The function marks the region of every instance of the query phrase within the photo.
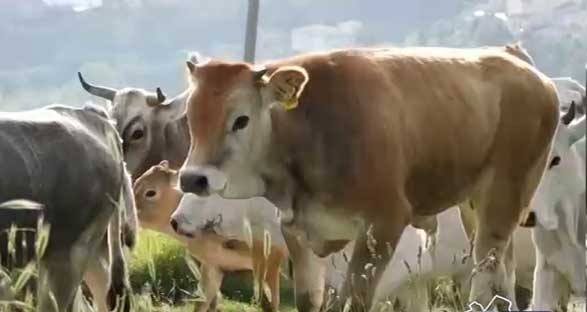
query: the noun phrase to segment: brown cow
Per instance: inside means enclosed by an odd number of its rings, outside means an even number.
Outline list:
[[[411,48],[407,49],[355,49],[303,55],[268,64],[264,69],[255,69],[250,64],[213,61],[202,64],[188,63],[192,84],[197,85],[188,98],[187,111],[192,140],[190,151],[180,177],[182,190],[202,195],[217,193],[224,197],[238,198],[265,196],[285,212],[284,227],[305,237],[316,254],[325,255],[342,247],[345,241],[357,238],[340,302],[350,302],[352,310],[369,308],[375,287],[405,226],[411,222],[425,219],[466,200],[473,201],[477,218],[474,258],[476,264],[487,258],[488,265],[473,276],[470,298],[486,305],[497,292],[512,299],[514,294],[513,271],[513,245],[509,243],[514,228],[523,219],[545,167],[558,120],[558,105],[555,88],[545,75],[500,48],[470,49]]]
[[[135,198],[140,223],[145,227],[171,236],[186,244],[192,256],[202,263],[201,269],[202,277],[201,284],[203,293],[205,297],[203,302],[199,302],[195,308],[195,312],[215,311],[217,304],[217,296],[225,272],[247,270],[253,270],[256,287],[263,290],[266,284],[270,292],[270,298],[266,297],[264,291],[261,298],[264,311],[277,311],[279,306],[279,275],[281,262],[287,258],[287,251],[284,246],[272,245],[266,259],[263,247],[263,241],[253,240],[251,249],[244,241],[230,240],[222,236],[211,233],[207,234],[195,235],[190,238],[177,234],[171,227],[169,221],[171,215],[182,199],[183,193],[175,187],[177,179],[177,171],[170,169],[166,160],[157,165],[152,167],[136,181],[134,187]]]

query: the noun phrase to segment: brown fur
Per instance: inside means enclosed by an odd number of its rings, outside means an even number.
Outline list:
[[[558,106],[555,89],[549,80],[530,65],[502,49],[461,50],[457,49],[416,48],[412,49],[359,49],[298,56],[269,64],[269,74],[284,66],[293,66],[307,72],[309,79],[298,99],[298,106],[294,110],[271,109],[271,137],[263,163],[255,163],[269,183],[267,192],[284,189],[292,194],[294,215],[314,203],[319,203],[331,211],[350,216],[359,216],[371,227],[370,234],[378,244],[371,249],[366,231],[359,234],[342,297],[353,294],[353,309],[368,307],[376,284],[391,255],[388,246],[394,247],[403,229],[414,217],[433,215],[469,199],[475,204],[476,226],[475,259],[477,263],[494,251],[499,263],[494,270],[474,276],[471,298],[486,304],[493,295],[487,283],[491,282],[508,294],[510,290],[503,276],[511,270],[511,233],[525,214],[544,169],[558,118]],[[255,100],[254,96],[228,101],[234,94],[253,94],[258,88],[293,89],[301,87],[294,81],[289,85],[267,83],[260,87],[251,82],[254,75],[247,64],[214,62],[197,69],[192,79],[199,85],[188,101],[188,114],[193,140],[187,163],[193,166],[215,165],[216,154],[223,148],[226,115],[238,105]],[[368,261],[378,268],[371,281],[359,277]],[[223,95],[212,99],[211,91]]]

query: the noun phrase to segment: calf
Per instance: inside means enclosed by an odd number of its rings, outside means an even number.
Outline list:
[[[2,157],[0,183],[0,202],[21,198],[30,199],[43,205],[44,221],[49,227],[47,246],[39,261],[38,311],[64,311],[70,308],[75,293],[91,260],[99,256],[101,244],[107,232],[110,258],[110,293],[114,303],[120,300],[128,286],[125,258],[122,249],[121,233],[126,211],[134,212],[134,204],[123,199],[129,194],[124,182],[126,174],[119,137],[106,112],[98,108],[89,106],[80,109],[55,105],[26,112],[0,114],[0,144]],[[28,222],[17,217],[11,221],[17,223]]]
[[[140,223],[147,228],[167,234],[183,242],[195,258],[202,263],[202,288],[206,301],[197,304],[194,311],[212,311],[216,309],[217,295],[220,288],[224,272],[244,270],[254,270],[255,288],[261,291],[263,300],[262,304],[265,311],[276,311],[279,306],[279,271],[281,262],[288,257],[279,231],[272,231],[265,242],[263,232],[260,239],[252,233],[251,241],[243,237],[243,215],[239,215],[242,205],[238,209],[234,204],[222,199],[219,205],[228,207],[226,211],[216,209],[220,216],[212,213],[206,214],[200,211],[214,206],[214,201],[202,201],[185,195],[176,188],[177,172],[169,168],[168,163],[164,161],[150,169],[135,182],[134,188]],[[280,229],[275,218],[267,225]],[[170,217],[178,205],[182,207],[175,213],[170,226]],[[199,226],[185,229],[187,224]],[[233,229],[231,233],[219,229]],[[264,292],[268,286],[269,296]],[[257,218],[251,221],[263,222]],[[247,205],[256,203],[243,203]],[[253,225],[252,229],[258,228]]]

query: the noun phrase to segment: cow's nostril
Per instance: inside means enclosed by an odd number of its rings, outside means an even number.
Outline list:
[[[198,195],[205,195],[209,190],[209,182],[207,176],[199,174],[189,173],[189,172],[180,176],[180,182],[182,190],[187,193],[194,193]]]
[[[174,231],[177,232],[178,230],[178,224],[176,220],[175,219],[171,219],[170,222],[171,225]]]
[[[194,182],[196,190],[200,191],[204,191],[208,189],[208,180],[206,176],[200,176],[196,178]]]

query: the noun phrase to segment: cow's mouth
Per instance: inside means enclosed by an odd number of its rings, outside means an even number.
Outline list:
[[[196,236],[194,234],[190,232],[184,231],[182,229],[178,229],[177,231],[176,229],[177,234],[179,234],[179,235],[192,239]]]

